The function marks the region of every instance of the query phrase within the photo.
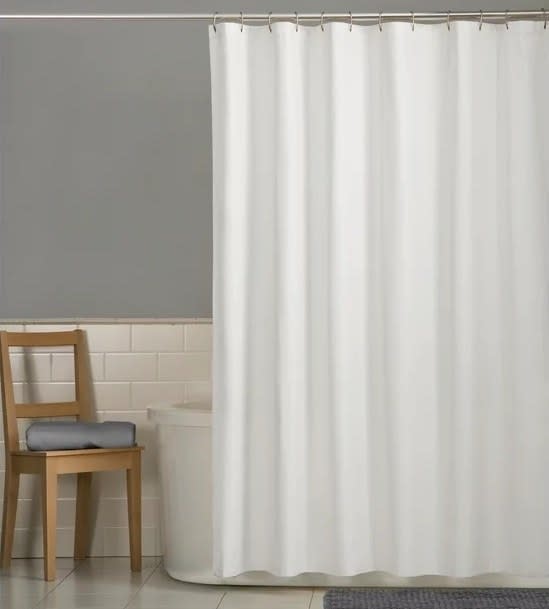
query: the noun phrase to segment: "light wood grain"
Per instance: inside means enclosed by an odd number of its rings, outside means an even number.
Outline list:
[[[92,476],[92,472],[79,472],[77,476],[76,510],[75,525],[74,558],[78,560],[88,557],[90,534],[90,499]]]
[[[7,569],[10,566],[15,528],[16,513],[18,500],[18,495],[20,474],[8,469],[5,473],[4,500],[3,508],[2,531],[0,549],[0,566]]]
[[[56,573],[56,566],[55,562],[56,556],[57,505],[57,472],[55,466],[55,460],[51,460],[43,459],[42,486],[42,514],[44,565],[44,576],[47,581],[51,581],[55,579]]]
[[[80,411],[79,404],[76,402],[62,402],[58,403],[34,403],[16,404],[15,406],[16,418],[34,418],[55,417],[78,416]]]
[[[76,345],[80,339],[81,330],[74,330],[72,331],[48,332],[5,332],[9,346],[28,347],[55,347]]]
[[[129,538],[131,565],[131,571],[140,571],[142,562],[141,551],[141,462],[138,453],[132,456],[132,462],[131,467],[126,470],[127,478],[127,494],[128,510],[129,532]]]

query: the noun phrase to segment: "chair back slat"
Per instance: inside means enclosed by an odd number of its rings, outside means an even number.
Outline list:
[[[85,335],[82,329],[64,332],[0,332],[0,371],[4,427],[4,436],[7,458],[10,452],[19,450],[19,438],[17,426],[17,418],[36,418],[73,416],[81,420],[92,420],[91,411],[90,396],[91,392]],[[73,346],[75,366],[75,400],[65,402],[31,403],[19,403],[15,401],[11,365],[9,354],[10,347],[59,347],[61,346]]]
[[[6,332],[8,343],[10,347],[49,347],[72,346],[76,345],[78,341],[78,337],[79,329],[72,331],[50,332]]]
[[[79,416],[80,410],[78,402],[59,402],[57,403],[21,403],[15,404],[16,418],[35,418],[54,417]]]

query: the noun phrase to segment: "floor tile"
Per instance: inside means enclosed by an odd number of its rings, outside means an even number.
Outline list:
[[[50,588],[54,587],[74,569],[74,561],[70,560],[58,559],[56,565],[56,580],[53,582],[44,582],[44,571],[43,560],[41,559],[12,559],[10,568],[7,570],[0,570],[0,583],[5,585],[11,582],[36,582]]]
[[[34,578],[41,579],[43,578],[43,558],[15,558],[12,559],[9,571],[4,571],[0,570],[0,577],[2,574],[11,575],[22,575]],[[74,569],[79,562],[71,558],[56,558],[56,566],[58,574],[68,572]]]
[[[56,586],[74,570],[58,568],[56,572],[56,580],[48,582],[44,580],[43,567],[40,560],[40,565],[19,565],[16,567],[12,567],[8,570],[0,570],[0,590],[5,590],[11,587],[23,586],[27,586],[29,590],[34,591],[35,589],[44,590],[50,590]]]
[[[224,594],[223,592],[215,592],[208,590],[182,589],[178,592],[169,594],[163,592],[156,595],[149,593],[145,594],[139,593],[126,608],[128,609],[217,609],[219,606]]]
[[[246,589],[240,587],[226,592],[220,605],[219,609],[309,609],[309,607],[313,592],[312,589],[305,589],[297,588],[293,589],[285,588],[256,588]]]
[[[57,579],[53,582],[44,582],[43,577],[43,559],[14,559],[9,571],[0,571],[0,609],[323,609],[323,599],[327,588],[299,588],[201,585],[182,582],[171,578],[164,570],[158,557],[143,558],[143,572],[134,574],[130,571],[128,558],[107,557],[75,561],[69,558],[57,559]],[[454,580],[440,577],[398,578],[384,574],[372,574],[372,585],[384,585],[502,586],[506,585],[527,586],[548,586],[548,579],[534,578],[511,578],[502,575],[482,576],[465,580]]]
[[[72,572],[56,589],[58,596],[66,596],[98,594],[114,597],[123,597],[128,599],[140,589],[146,580],[147,575],[142,573],[116,574],[103,573],[101,575],[97,573],[90,575],[86,573],[80,573]]]
[[[0,606],[3,609],[34,609],[40,601],[40,599],[32,596],[12,596],[10,595],[6,596],[0,595]]]
[[[113,573],[126,573],[130,572],[130,561],[129,557],[91,557],[83,561],[77,561],[77,571],[80,572],[86,571],[90,573],[100,573],[104,572]],[[154,557],[148,556],[142,558],[142,573],[151,572],[161,563],[161,557]]]
[[[159,567],[148,580],[127,608],[130,609],[217,609],[226,589],[219,586],[211,586],[185,583],[171,578]]]
[[[13,559],[10,569],[0,571],[0,608],[5,609],[24,609],[33,607],[44,597],[61,583],[73,570],[73,559],[66,560],[60,558],[57,563],[56,580],[51,582],[43,581],[43,559]]]
[[[44,599],[37,604],[33,609],[124,609],[131,597],[131,595],[116,596],[100,594],[59,594],[54,590]]]
[[[314,589],[314,590],[311,602],[309,609],[323,609],[323,602],[324,596],[327,590],[323,588],[319,589]]]
[[[116,598],[116,605],[123,599],[126,603],[142,586],[159,563],[160,558],[144,557],[142,572],[131,572],[129,558],[125,557],[109,557],[107,558],[92,558],[79,562],[76,568],[56,589],[56,597],[60,603],[65,598],[71,598],[83,595],[104,595],[112,600]]]

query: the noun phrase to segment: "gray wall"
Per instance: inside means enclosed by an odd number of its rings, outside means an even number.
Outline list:
[[[4,22],[0,24],[0,262],[1,266],[0,318],[148,317],[211,316],[211,190],[209,62],[206,24],[171,22]],[[279,0],[146,2],[116,1],[91,2],[83,0],[60,2],[0,0],[0,12],[113,11],[243,12],[346,10],[447,10],[435,0],[376,2],[336,2]],[[455,10],[478,10],[479,1],[453,2]],[[539,8],[540,1],[513,0],[511,8]],[[498,0],[483,1],[483,9],[503,8]]]

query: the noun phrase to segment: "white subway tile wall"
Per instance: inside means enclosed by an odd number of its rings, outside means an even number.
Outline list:
[[[147,420],[146,408],[150,404],[163,401],[184,402],[207,401],[211,400],[211,324],[207,322],[151,323],[124,323],[0,324],[0,330],[36,332],[69,330],[77,327],[86,330],[89,348],[94,400],[98,420],[128,420],[136,423],[139,443],[145,446],[143,457],[143,555],[159,555],[161,551],[160,510],[154,427]],[[17,400],[22,401],[53,401],[74,399],[74,372],[72,354],[65,348],[49,349],[12,349],[11,359]],[[91,556],[128,556],[128,541],[125,473],[121,471],[94,474],[93,510],[95,521]],[[42,542],[39,482],[37,476],[23,475],[21,481],[14,547],[14,557],[37,557],[42,555]],[[72,556],[73,548],[75,493],[75,476],[68,475],[59,477],[58,524],[57,534],[58,556]],[[0,420],[0,484],[3,488],[5,466],[2,425]],[[21,440],[29,421],[20,421]]]
[[[185,351],[211,351],[212,337],[212,328],[211,324],[190,324],[184,327],[185,345]]]
[[[158,354],[158,379],[162,381],[175,381],[179,380],[188,381],[204,381],[209,379],[211,375],[211,358],[209,353],[205,352],[200,352],[196,353],[162,353]]]

